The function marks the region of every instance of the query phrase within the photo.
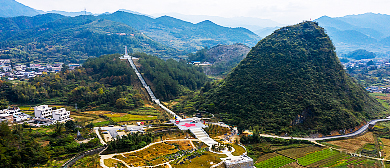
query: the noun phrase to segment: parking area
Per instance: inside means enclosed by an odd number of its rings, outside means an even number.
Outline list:
[[[144,132],[145,126],[141,125],[142,126],[130,125],[124,125],[120,126],[116,126],[100,127],[95,127],[94,129],[100,130],[104,131],[102,132],[104,140],[109,141],[110,141],[118,136],[122,136],[126,134],[125,132]],[[119,130],[123,130],[123,132],[118,132]],[[109,140],[106,139],[108,138]]]

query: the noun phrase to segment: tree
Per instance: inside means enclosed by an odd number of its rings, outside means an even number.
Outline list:
[[[75,132],[76,126],[74,121],[72,120],[70,120],[65,123],[65,127],[66,131],[71,132]]]
[[[6,109],[9,105],[9,103],[6,99],[2,98],[4,99],[0,99],[0,111],[2,109]]]
[[[54,136],[61,136],[63,131],[64,124],[60,123],[61,122],[56,122],[54,132]]]

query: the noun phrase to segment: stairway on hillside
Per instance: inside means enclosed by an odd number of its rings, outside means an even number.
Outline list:
[[[206,145],[211,146],[214,144],[218,144],[218,142],[217,142],[208,136],[208,135],[203,129],[199,128],[191,128],[190,131],[194,134],[196,138],[205,143]]]

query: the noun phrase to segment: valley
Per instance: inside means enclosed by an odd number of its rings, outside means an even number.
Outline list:
[[[275,21],[248,14],[262,12],[261,17],[279,18],[288,16],[274,13],[282,8],[289,9],[297,2],[291,2],[285,7],[278,5],[272,7],[264,1],[261,9],[256,2],[225,3],[199,1],[204,12],[213,12],[217,16],[205,15],[185,15],[177,13],[151,14],[150,11],[157,12],[168,4],[178,10],[195,11],[197,4],[191,4],[191,10],[185,7],[186,2],[156,2],[145,5],[143,1],[130,4],[140,12],[123,9],[131,3],[120,0],[103,7],[105,11],[98,14],[88,10],[97,10],[86,4],[81,12],[68,11],[52,7],[45,11],[35,9],[14,0],[0,0],[0,102],[0,168],[46,167],[127,168],[131,167],[148,168],[301,168],[324,167],[353,168],[390,168],[390,97],[389,14],[369,13],[342,16],[306,11],[300,22],[285,26]],[[78,1],[68,1],[74,7],[80,5]],[[116,5],[124,6],[120,10],[109,8]],[[251,10],[244,11],[245,6],[253,6]],[[97,7],[106,2],[93,2]],[[48,1],[46,5],[63,3]],[[235,6],[233,12],[229,9],[228,4]],[[329,8],[324,1],[323,10]],[[313,20],[307,17],[320,17]]]

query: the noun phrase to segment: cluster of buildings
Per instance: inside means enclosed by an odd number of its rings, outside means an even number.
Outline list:
[[[22,79],[26,79],[36,77],[34,76],[42,75],[42,73],[53,73],[60,72],[62,68],[63,63],[53,64],[48,64],[44,65],[38,64],[33,64],[27,65],[21,64],[11,65],[11,60],[9,59],[0,59],[0,77],[4,77],[8,78],[8,80]],[[79,64],[69,64],[69,69],[72,70],[81,65]]]
[[[209,62],[203,62],[203,63],[200,61],[192,61],[187,63],[189,64],[201,66],[210,66],[213,65]]]
[[[9,122],[7,123],[23,123],[25,122],[32,126],[40,127],[41,126],[46,126],[54,124],[58,122],[64,123],[65,122],[69,120],[71,120],[70,115],[70,111],[67,111],[65,108],[53,109],[53,107],[49,107],[48,105],[42,105],[34,107],[34,113],[35,117],[31,117],[31,116],[24,113],[20,112],[20,108],[15,107],[2,110],[0,110],[0,122],[7,121]]]
[[[365,67],[369,68],[373,67],[377,68],[386,67],[390,67],[390,61],[387,59],[363,59],[359,60],[348,60],[350,61],[346,63],[342,63],[345,69],[350,68],[360,68]],[[366,64],[371,61],[375,62],[374,63],[373,65],[371,64]]]
[[[0,110],[0,122],[7,121],[10,123],[13,123],[25,121],[29,120],[31,117],[31,116],[24,113],[20,112],[20,108],[16,107],[12,107],[14,108],[11,108]]]

